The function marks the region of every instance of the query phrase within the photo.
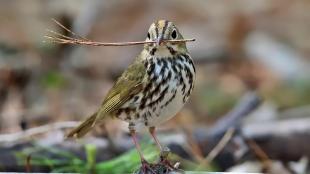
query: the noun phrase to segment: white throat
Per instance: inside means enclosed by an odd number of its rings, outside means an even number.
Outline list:
[[[166,46],[161,46],[157,47],[157,50],[156,50],[154,55],[160,57],[171,57],[172,55],[169,50],[168,50]]]

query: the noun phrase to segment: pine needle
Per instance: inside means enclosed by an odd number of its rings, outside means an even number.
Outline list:
[[[156,43],[156,41],[143,41],[123,42],[99,42],[90,40],[75,33],[63,25],[55,19],[52,19],[53,23],[54,22],[60,27],[72,35],[72,37],[61,34],[52,30],[47,29],[48,34],[44,36],[47,40],[48,41],[54,43],[62,44],[81,45],[100,46],[127,46],[132,45],[149,44]],[[178,40],[163,40],[163,42],[169,42],[173,43],[184,42],[188,42],[195,41],[195,39],[180,39]]]

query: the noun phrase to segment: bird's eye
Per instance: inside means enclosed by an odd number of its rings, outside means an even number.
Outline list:
[[[147,38],[150,39],[150,33],[148,31]]]
[[[172,39],[176,39],[177,38],[177,34],[176,30],[173,30],[171,34]]]

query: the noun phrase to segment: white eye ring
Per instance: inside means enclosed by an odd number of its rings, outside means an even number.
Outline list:
[[[172,39],[176,39],[177,37],[177,31],[174,29],[171,34]]]

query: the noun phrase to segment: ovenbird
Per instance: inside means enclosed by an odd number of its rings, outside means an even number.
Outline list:
[[[186,47],[186,42],[165,42],[165,40],[179,40],[183,38],[176,26],[172,22],[165,20],[159,20],[151,24],[148,31],[146,41],[156,41],[156,43],[148,43],[144,44],[144,48],[134,61],[123,73],[118,79],[106,96],[100,108],[93,114],[68,134],[68,137],[80,137],[84,135],[95,125],[110,117],[116,117],[129,123],[129,128],[130,132],[143,163],[145,161],[136,138],[136,130],[144,127],[148,128],[157,145],[161,151],[161,146],[155,134],[155,127],[161,124],[174,116],[183,106],[188,99],[194,87],[195,75],[195,67]]]

